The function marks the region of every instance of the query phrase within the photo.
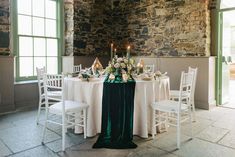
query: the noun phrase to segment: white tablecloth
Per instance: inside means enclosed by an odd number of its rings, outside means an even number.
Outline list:
[[[163,77],[156,80],[150,81],[145,81],[137,79],[136,81],[134,107],[134,114],[133,135],[139,135],[140,137],[147,138],[149,132],[151,135],[151,126],[152,114],[151,105],[154,100],[153,89],[153,85],[155,85],[155,89],[156,93],[155,100],[164,99],[169,99],[169,77]],[[77,78],[65,78],[65,95],[66,99],[85,102],[89,105],[88,113],[87,126],[87,136],[89,137],[94,136],[101,131],[101,125],[102,103],[103,83],[103,79],[98,79],[87,82],[88,81],[82,81]],[[75,129],[75,133],[79,133],[80,131],[79,129]]]

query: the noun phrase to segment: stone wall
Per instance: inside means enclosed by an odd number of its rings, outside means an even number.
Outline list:
[[[64,20],[65,18],[64,22],[65,30],[64,36],[65,44],[65,53],[64,55],[68,56],[73,54],[73,48],[74,26],[74,7],[73,7],[74,5],[73,0],[65,0],[64,3]]]
[[[9,13],[9,9],[10,3],[9,5],[9,0],[1,0],[0,3],[0,56],[2,53],[2,55],[10,52],[10,47],[9,49],[10,41],[10,36],[9,38],[10,30],[10,26]]]
[[[74,48],[74,55],[84,55],[88,56],[92,55],[99,56],[105,56],[109,54],[109,46],[111,42],[111,28],[112,23],[111,18],[111,13],[112,13],[110,0],[74,0],[74,44],[73,42]]]
[[[216,9],[218,2],[219,4],[218,0],[210,0],[209,7],[211,9]]]
[[[140,55],[146,56],[150,55],[165,56],[206,56],[210,56],[210,19],[208,6],[210,1],[206,0],[136,0],[114,0],[115,6],[113,19],[115,34],[114,39],[116,44],[117,43],[121,45],[120,51],[125,51],[126,45],[130,44],[132,48],[132,55]]]
[[[74,55],[90,55],[103,56],[109,54],[110,44],[113,41],[119,53],[125,53],[127,45],[131,45],[132,51],[132,55],[145,56],[151,55],[164,56],[210,56],[210,14],[209,10],[215,4],[215,0],[210,1],[208,0],[114,0],[112,5],[110,0],[100,1],[102,0],[74,0],[74,34],[73,39],[74,51],[73,49]]]

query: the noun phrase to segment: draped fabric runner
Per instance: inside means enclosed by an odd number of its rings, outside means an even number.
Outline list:
[[[134,106],[135,86],[136,84],[134,80],[129,81],[125,83],[120,81],[112,82],[106,79],[103,84],[103,88],[102,109],[102,116],[101,133],[97,141],[93,146],[93,148],[105,148],[124,149],[135,148],[138,146],[132,142],[133,136],[133,120]]]

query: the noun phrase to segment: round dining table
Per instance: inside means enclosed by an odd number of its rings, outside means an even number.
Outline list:
[[[152,113],[151,104],[155,101],[169,99],[170,83],[168,75],[167,76],[159,77],[155,79],[149,80],[143,80],[140,78],[135,78],[136,84],[135,88],[134,105],[134,110],[133,135],[137,135],[143,138],[148,138],[148,134],[152,134]],[[99,133],[100,133],[101,129],[102,105],[103,84],[105,77],[97,78],[93,78],[88,81],[79,79],[78,77],[73,77],[71,78],[65,78],[64,87],[65,99],[83,102],[87,103],[89,106],[87,118],[87,136],[90,137],[94,136]],[[79,127],[75,127],[75,133],[81,133],[81,129]],[[154,87],[155,89],[155,95],[154,92]]]

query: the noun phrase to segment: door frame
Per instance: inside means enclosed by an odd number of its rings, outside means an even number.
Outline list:
[[[217,53],[216,74],[216,99],[217,105],[222,105],[222,57],[223,53],[222,50],[223,32],[223,13],[229,11],[235,11],[235,7],[223,9],[220,9],[220,0],[219,1],[217,7],[218,8],[216,12],[217,21],[216,26],[217,24],[217,49]]]

